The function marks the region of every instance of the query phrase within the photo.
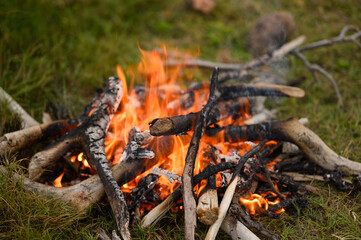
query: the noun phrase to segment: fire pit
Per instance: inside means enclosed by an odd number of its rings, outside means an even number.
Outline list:
[[[214,69],[210,82],[196,83],[184,90],[179,84],[181,80],[180,67],[168,69],[164,66],[161,54],[153,52],[143,52],[143,59],[138,68],[145,81],[145,86],[127,86],[125,76],[121,68],[117,68],[118,77],[110,77],[105,91],[94,98],[92,102],[76,120],[68,121],[63,120],[35,126],[4,135],[0,140],[0,153],[17,150],[46,139],[55,139],[47,148],[33,156],[29,165],[29,178],[23,179],[28,190],[67,202],[82,211],[97,202],[106,194],[116,218],[118,229],[124,239],[130,239],[129,224],[140,219],[143,227],[147,227],[157,221],[170,209],[185,212],[185,230],[187,239],[193,239],[197,213],[200,222],[211,225],[206,239],[214,239],[220,227],[235,239],[259,239],[249,228],[254,227],[267,237],[276,238],[274,234],[268,231],[260,224],[255,223],[250,216],[259,213],[274,218],[296,207],[302,210],[308,203],[301,193],[318,189],[294,182],[290,176],[297,177],[291,167],[297,163],[305,171],[304,156],[309,160],[314,168],[328,174],[330,179],[341,186],[347,187],[341,175],[357,175],[361,173],[361,164],[342,157],[333,152],[316,134],[295,119],[278,122],[257,120],[251,114],[255,98],[261,96],[301,98],[305,92],[299,88],[280,85],[256,84],[220,85],[229,76],[227,72],[219,73],[218,67]],[[282,56],[304,40],[298,39],[295,45],[289,45],[275,52],[273,56],[265,56],[262,61]],[[14,173],[13,178],[20,178]]]

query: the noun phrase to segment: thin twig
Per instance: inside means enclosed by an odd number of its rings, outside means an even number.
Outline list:
[[[348,25],[343,28],[338,36],[328,39],[321,40],[304,46],[300,47],[296,49],[297,51],[301,52],[314,49],[339,43],[352,42],[354,42],[357,46],[361,48],[361,43],[359,39],[361,38],[361,31],[356,26]],[[357,32],[353,34],[346,37],[346,33],[351,30],[353,30]]]
[[[315,80],[317,80],[317,77],[315,73],[317,71],[330,81],[334,88],[335,89],[338,100],[338,106],[341,107],[343,106],[343,102],[341,93],[335,80],[327,71],[318,65],[316,64],[311,64],[303,54],[297,49],[292,52],[294,55],[302,61],[312,74]]]

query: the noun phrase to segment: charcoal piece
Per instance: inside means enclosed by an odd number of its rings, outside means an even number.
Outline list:
[[[342,179],[342,173],[338,171],[332,171],[334,172],[327,173],[324,175],[324,179],[327,180],[329,180],[331,184],[335,186],[338,190],[346,192],[348,192],[352,190],[352,186],[348,184],[344,181]]]
[[[321,175],[325,174],[325,170],[319,166],[311,162],[307,161],[305,159],[297,163],[290,164],[284,165],[279,168],[280,171],[285,172],[297,172],[314,175]]]
[[[269,205],[268,211],[274,212],[283,208],[285,208],[288,213],[298,212],[301,213],[306,207],[308,203],[307,199],[296,197],[294,198],[289,198],[284,200],[277,204],[273,205]]]
[[[353,181],[354,191],[352,192],[361,192],[361,174],[356,175],[358,176],[354,176]]]
[[[153,174],[149,174],[141,179],[138,184],[132,191],[130,195],[133,199],[132,204],[131,202],[131,207],[134,207],[139,208],[141,203],[146,200],[147,195],[152,191],[159,178],[158,175]]]

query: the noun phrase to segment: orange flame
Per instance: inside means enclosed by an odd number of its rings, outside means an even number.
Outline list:
[[[64,175],[64,171],[61,175],[54,180],[53,185],[55,187],[62,187],[62,183],[61,182]]]

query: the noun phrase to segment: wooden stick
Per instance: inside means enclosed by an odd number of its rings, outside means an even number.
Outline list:
[[[203,134],[206,123],[209,113],[216,101],[216,92],[218,73],[218,68],[214,69],[211,79],[210,93],[209,98],[207,103],[202,110],[200,116],[199,120],[197,124],[188,149],[183,173],[182,178],[183,200],[184,204],[185,216],[185,239],[190,240],[194,239],[194,231],[196,224],[196,203],[193,194],[193,178],[194,168],[196,157],[198,151],[200,140]]]
[[[158,118],[149,123],[151,127],[149,127],[151,135],[156,136],[173,135],[187,132],[194,129],[194,128],[200,116],[201,112],[200,110],[199,112],[182,115],[171,117]],[[240,112],[240,109],[245,108],[249,103],[246,98],[239,98],[239,99],[226,102],[220,102],[215,106],[212,109],[209,114],[206,124],[208,126],[213,124],[223,119],[233,115]]]
[[[218,89],[220,93],[219,99],[225,101],[223,100],[228,100],[240,97],[263,96],[291,97],[302,98],[305,94],[304,90],[296,87],[292,87],[284,85],[278,85],[258,83],[259,84],[244,84],[229,86],[225,86]]]
[[[338,36],[328,39],[321,40],[301,47],[298,47],[297,50],[301,52],[311,50],[317,48],[328,46],[335,44],[348,42],[352,42],[359,46],[361,48],[360,40],[358,39],[361,39],[361,31],[356,26],[348,25],[343,28]],[[357,31],[353,34],[346,37],[346,33],[351,30]]]
[[[222,223],[221,228],[224,231],[231,236],[232,240],[259,240],[259,238],[250,230],[242,223],[235,218],[227,214],[227,215]]]
[[[338,100],[338,106],[341,107],[343,106],[343,102],[341,93],[335,80],[326,70],[317,64],[313,64],[308,61],[306,57],[302,52],[310,50],[339,43],[352,42],[356,44],[361,49],[361,41],[360,43],[361,35],[361,31],[357,27],[353,26],[345,26],[341,31],[338,36],[330,39],[326,39],[293,49],[291,53],[302,61],[312,74],[315,80],[317,80],[316,72],[318,72],[331,82],[336,92]],[[346,36],[346,33],[351,30],[357,31],[352,35]]]
[[[292,177],[294,181],[320,181],[324,182],[329,180],[325,180],[323,176],[318,175],[300,174],[302,173],[292,172],[282,172],[283,175],[286,175]],[[343,181],[347,183],[352,184],[352,181],[346,178],[342,178]]]
[[[343,102],[341,93],[335,80],[332,76],[332,75],[327,72],[327,71],[317,64],[311,64],[303,54],[298,50],[294,50],[293,53],[296,57],[300,59],[313,75],[314,79],[317,80],[317,76],[316,76],[315,72],[319,72],[321,74],[330,81],[334,88],[335,89],[338,100],[338,106],[341,107],[343,106]]]
[[[207,225],[211,225],[217,220],[219,208],[218,200],[218,196],[216,186],[216,180],[215,175],[213,175],[208,178],[207,184],[200,194],[200,196],[198,200],[197,211],[196,211],[198,218],[199,221]]]
[[[233,198],[234,193],[236,189],[237,184],[240,177],[239,175],[246,161],[256,153],[259,152],[266,142],[266,140],[265,140],[241,157],[234,172],[232,176],[231,182],[227,188],[221,203],[220,205],[218,217],[215,223],[210,227],[208,231],[205,239],[208,240],[213,240],[215,239],[221,225],[226,215]]]
[[[206,131],[206,134],[210,136],[217,134],[219,132],[224,130],[223,133],[226,141],[233,142],[237,142],[241,140],[257,141],[265,139],[280,141],[286,141],[291,142],[297,145],[307,157],[311,161],[327,170],[333,171],[338,170],[348,175],[356,175],[361,173],[361,163],[353,161],[338,155],[331,149],[312,131],[300,123],[295,119],[290,119],[290,120],[279,122],[272,122],[243,126],[231,126],[224,128],[215,129]]]
[[[8,104],[8,109],[9,107],[10,111],[17,115],[20,119],[22,124],[22,128],[26,128],[34,126],[41,124],[38,122],[25,111],[10,95],[6,93],[6,91],[2,88],[0,86],[0,101],[9,103]]]
[[[275,51],[270,55],[266,54],[257,59],[253,60],[246,64],[239,64],[217,63],[208,61],[200,59],[193,58],[178,60],[173,59],[169,59],[164,63],[170,66],[177,66],[182,65],[188,67],[195,67],[193,66],[208,68],[213,68],[216,66],[222,70],[233,70],[244,71],[262,66],[271,62],[276,61],[286,55],[291,51],[302,44],[306,40],[305,36],[301,36],[283,45],[282,47]]]
[[[50,123],[38,125],[34,126],[21,130],[10,133],[5,134],[4,136],[0,137],[0,156],[10,151],[16,151],[44,140],[57,138],[63,135],[67,132],[74,127],[67,122],[62,120],[61,120]]]

